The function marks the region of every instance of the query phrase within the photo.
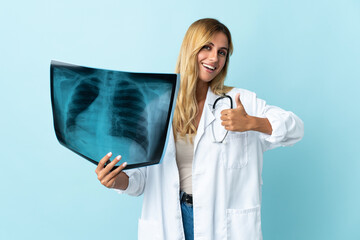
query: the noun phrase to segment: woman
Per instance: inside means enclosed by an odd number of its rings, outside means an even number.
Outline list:
[[[106,155],[100,162],[96,170],[99,180],[107,187],[116,189],[120,192],[136,196],[144,194],[142,215],[139,221],[138,239],[247,239],[262,239],[260,210],[261,206],[262,164],[264,151],[279,146],[292,145],[303,137],[303,122],[292,113],[273,106],[266,105],[265,101],[257,98],[255,94],[250,91],[223,86],[233,48],[230,33],[226,26],[214,19],[200,19],[190,26],[184,38],[177,63],[176,72],[181,74],[181,82],[173,122],[174,137],[170,137],[165,156],[161,164],[126,171],[122,171],[126,163],[112,172],[109,170],[122,159],[119,156],[104,168],[104,164],[110,159],[111,154]],[[225,94],[230,97],[220,98]]]

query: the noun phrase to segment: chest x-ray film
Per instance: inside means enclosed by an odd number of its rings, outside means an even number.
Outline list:
[[[93,163],[97,165],[101,158],[111,151],[113,156],[122,155],[122,162],[127,161],[127,169],[156,164],[161,162],[166,146],[169,133],[179,85],[179,74],[135,73],[100,69],[78,66],[60,62],[51,61],[51,97],[55,132],[58,140],[64,146]]]

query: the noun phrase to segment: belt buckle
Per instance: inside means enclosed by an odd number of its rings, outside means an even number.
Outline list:
[[[193,201],[192,196],[191,194],[188,194],[184,192],[184,193],[181,200],[184,202],[188,203],[189,204],[193,205]]]

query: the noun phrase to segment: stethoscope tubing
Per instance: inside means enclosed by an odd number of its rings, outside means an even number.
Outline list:
[[[222,99],[227,98],[230,100],[230,108],[233,109],[233,104],[232,99],[229,95],[223,94],[222,96],[218,97],[215,101],[213,105],[213,108],[212,109],[214,113],[215,109],[215,108],[218,101]],[[220,141],[216,141],[215,136],[213,124],[212,123],[212,128],[213,142],[216,143],[223,143],[229,131],[227,130],[222,140]]]

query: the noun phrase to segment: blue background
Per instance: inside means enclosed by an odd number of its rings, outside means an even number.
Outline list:
[[[263,180],[263,233],[265,239],[360,239],[358,228],[360,222],[359,159],[358,146],[359,126],[360,34],[360,2],[355,0],[327,1],[294,0],[216,1],[196,2],[188,0],[179,2],[159,1],[35,1],[0,1],[0,43],[0,104],[1,108],[0,129],[1,158],[0,189],[0,239],[136,239],[142,198],[122,196],[102,186],[97,180],[94,165],[73,154],[58,143],[53,130],[49,88],[49,64],[52,59],[88,66],[127,71],[152,72],[173,72],[183,36],[191,22],[204,17],[214,17],[226,24],[232,32],[235,51],[231,59],[227,84],[254,91],[267,102],[295,112],[305,123],[305,138],[293,147],[272,150],[265,154]]]

